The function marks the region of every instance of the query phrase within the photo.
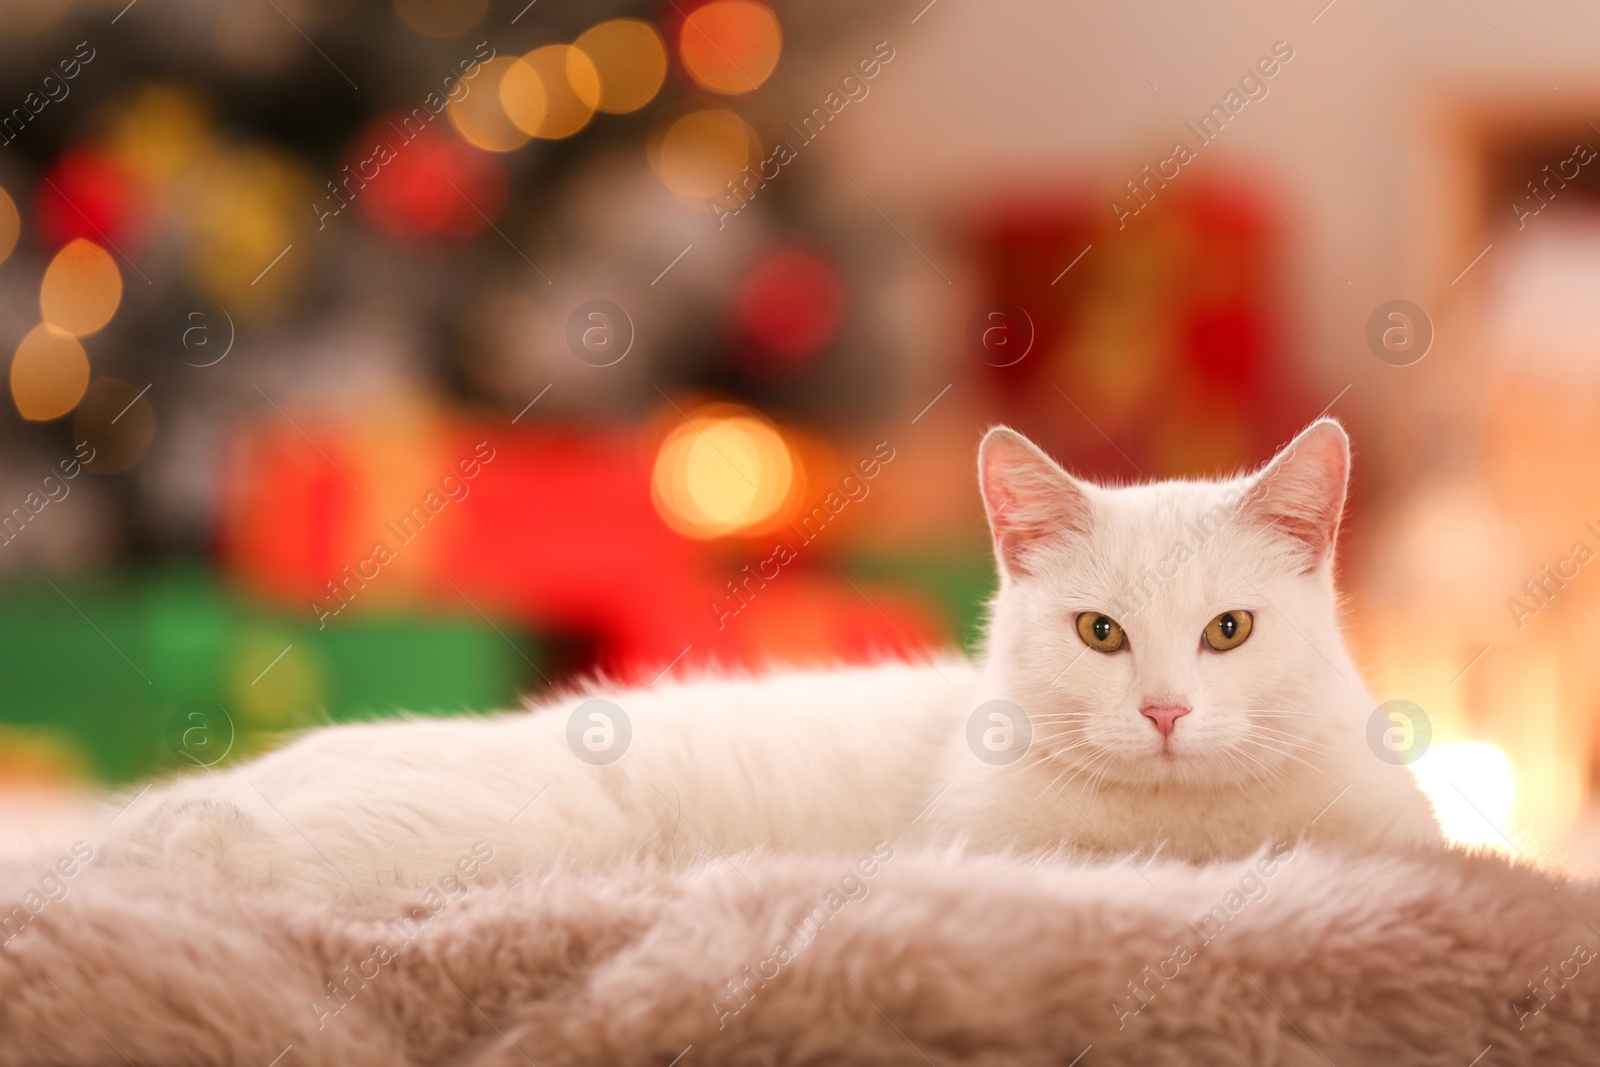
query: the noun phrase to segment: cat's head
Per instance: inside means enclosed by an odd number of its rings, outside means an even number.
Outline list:
[[[1002,582],[992,607],[989,653],[1008,693],[1030,719],[1036,755],[1055,761],[1064,778],[1148,785],[1163,782],[1222,785],[1278,776],[1285,766],[1310,756],[1324,732],[1319,717],[1352,673],[1338,629],[1332,560],[1349,471],[1349,441],[1338,423],[1325,419],[1311,425],[1256,474],[1224,480],[1170,481],[1124,487],[1097,486],[1071,476],[1027,439],[1006,427],[991,429],[980,447],[980,480]]]

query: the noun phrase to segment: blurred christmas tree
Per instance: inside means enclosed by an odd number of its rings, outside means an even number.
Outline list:
[[[812,189],[816,169],[794,163],[894,56],[860,9],[842,3],[798,6],[782,17],[758,0],[494,4],[478,0],[51,3],[0,14],[0,293],[0,342],[12,346],[11,403],[0,418],[0,567],[55,573],[140,567],[139,581],[24,590],[13,605],[57,595],[100,631],[111,675],[90,671],[62,728],[115,745],[95,761],[105,773],[132,774],[148,762],[134,741],[171,706],[201,697],[227,707],[245,732],[394,706],[479,707],[589,665],[654,671],[675,662],[911,653],[949,630],[913,601],[879,590],[869,597],[837,575],[837,536],[818,537],[885,453],[855,440],[895,397],[898,357],[873,292],[895,231],[863,228]],[[54,679],[83,653],[69,638],[75,615],[53,615],[43,644],[3,665],[32,695],[14,720],[51,723]],[[416,640],[329,642],[328,633],[367,632],[397,618]],[[374,686],[370,666],[408,656],[416,686]],[[489,656],[472,635],[441,642],[439,625],[490,635],[517,656]],[[154,565],[172,554],[213,560],[218,577]],[[809,547],[798,563],[773,563],[777,544]],[[196,657],[237,666],[196,672]]]
[[[10,341],[44,323],[32,369],[11,378],[18,413],[1,427],[9,455],[69,455],[78,441],[98,442],[94,474],[132,473],[84,492],[106,500],[83,516],[69,556],[204,548],[216,528],[219,458],[240,421],[277,408],[356,417],[399,402],[476,404],[513,416],[551,385],[528,419],[630,420],[660,409],[663,394],[705,391],[815,423],[879,408],[888,382],[872,362],[844,355],[884,335],[846,273],[872,269],[870,239],[813,211],[801,167],[771,182],[777,141],[798,139],[777,117],[810,114],[805,64],[843,34],[867,35],[845,5],[809,9],[790,26],[757,1],[490,5],[484,0],[397,0],[393,3],[43,4],[8,14],[0,101],[13,101],[0,180],[19,207],[21,240],[3,277]],[[13,562],[52,554],[41,544],[9,554]]]

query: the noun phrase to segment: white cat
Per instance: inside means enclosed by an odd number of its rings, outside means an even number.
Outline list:
[[[878,841],[1133,859],[1158,852],[1198,862],[1237,858],[1277,839],[1305,836],[1369,846],[1423,846],[1440,840],[1430,807],[1407,769],[1381,760],[1367,744],[1367,723],[1375,707],[1342,643],[1331,571],[1349,466],[1347,436],[1333,420],[1315,422],[1262,471],[1246,478],[1105,488],[1075,480],[1018,433],[997,427],[981,443],[980,480],[1001,571],[985,657],[977,664],[959,660],[594,689],[501,717],[372,723],[323,728],[249,764],[185,776],[136,801],[106,853],[112,862],[160,863],[165,856],[205,854],[241,878],[331,898],[364,896],[388,885],[421,887],[460,869],[497,879],[559,865],[604,866],[636,857],[734,862],[751,849],[862,856]]]

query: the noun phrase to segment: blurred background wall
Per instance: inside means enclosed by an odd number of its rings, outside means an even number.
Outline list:
[[[1600,15],[1587,5],[1240,3],[1202,10],[1098,2],[491,2],[487,0],[43,0],[0,4],[0,350],[12,353],[0,443],[0,768],[7,824],[21,835],[71,811],[86,787],[243,757],[298,727],[376,714],[487,712],[601,671],[645,681],[684,668],[916,655],[973,643],[993,580],[971,463],[983,427],[1010,421],[1084,475],[1112,479],[1215,473],[1253,466],[1324,410],[1347,421],[1358,453],[1342,561],[1351,635],[1379,701],[1401,701],[1404,747],[1457,839],[1589,863],[1600,687],[1591,650],[1600,630],[1600,476],[1595,473],[1595,297],[1600,294],[1600,91],[1587,60]]]

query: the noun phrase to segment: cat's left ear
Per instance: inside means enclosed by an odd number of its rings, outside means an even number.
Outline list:
[[[1350,465],[1349,437],[1337,421],[1325,417],[1313,423],[1281,451],[1249,484],[1240,513],[1258,527],[1269,527],[1277,534],[1289,538],[1304,557],[1306,573],[1315,570],[1331,555],[1345,503]]]

